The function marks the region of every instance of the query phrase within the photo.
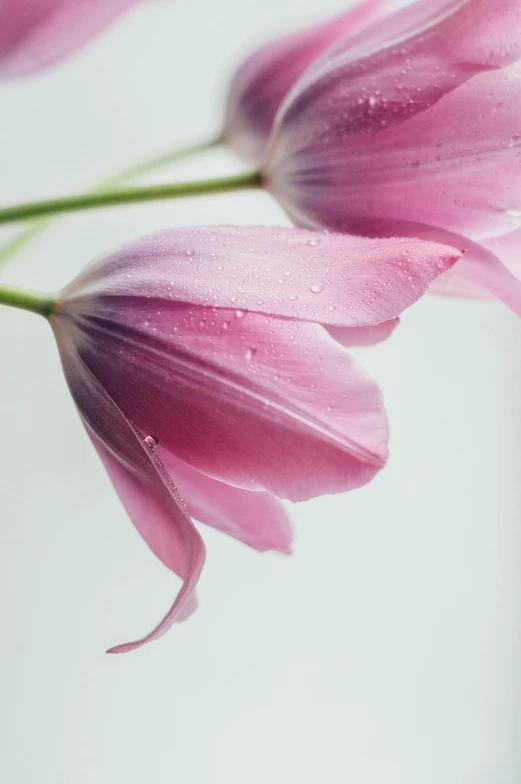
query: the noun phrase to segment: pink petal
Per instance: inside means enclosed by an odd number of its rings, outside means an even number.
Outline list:
[[[494,297],[500,300],[510,308],[516,315],[521,316],[521,282],[485,244],[469,243],[468,253],[449,274],[451,277],[437,279],[432,289],[432,293],[481,299]]]
[[[233,308],[317,322],[338,327],[372,327],[395,318],[422,295],[434,279],[451,267],[462,254],[453,247],[407,239],[368,239],[363,237],[329,234],[282,228],[216,226],[162,232],[142,239],[89,267],[64,293],[70,310],[77,297],[109,295],[183,301],[189,304]]]
[[[0,76],[7,77],[20,76],[40,69],[69,54],[81,46],[98,33],[137,0],[3,0],[0,4]]]
[[[402,220],[434,225],[477,239],[513,230],[521,224],[521,75],[513,69],[479,75],[445,96],[430,108],[391,128],[344,138],[337,134],[332,138],[326,138],[280,161],[272,174],[271,188],[299,224],[353,233],[359,221]]]
[[[216,479],[242,488],[268,491],[283,499],[302,500],[321,494],[348,490],[368,482],[386,462],[387,426],[379,389],[320,326],[236,310],[204,308],[160,298],[99,295],[60,304],[62,327],[70,331],[81,358],[118,405],[143,433],[154,433],[163,447],[196,469]]]
[[[272,41],[257,50],[246,59],[237,72],[232,82],[228,97],[224,135],[227,143],[249,162],[259,163],[277,111],[288,91],[309,65],[333,43],[362,26],[376,16],[383,6],[383,0],[362,0],[353,8],[322,23]]]
[[[465,253],[453,268],[436,279],[430,286],[429,292],[453,296],[482,297],[495,297],[499,299],[517,315],[521,316],[521,282],[501,261],[490,248],[499,246],[499,238],[478,243],[458,234],[437,227],[405,221],[361,220],[353,225],[353,229],[365,235],[374,233],[381,237],[399,232],[403,237],[410,237],[465,248]],[[513,233],[509,241],[511,251],[515,248],[516,238]]]
[[[160,446],[157,450],[165,466],[172,477],[192,517],[225,533],[232,536],[259,551],[274,550],[289,552],[292,539],[291,525],[281,503],[267,492],[253,492],[234,487],[215,480],[195,470]]]
[[[137,428],[122,412],[98,380],[83,363],[58,317],[53,316],[51,320],[58,344],[67,381],[83,422],[131,519],[144,540],[163,564],[182,578],[183,584],[171,608],[160,623],[146,636],[133,642],[113,647],[109,652],[118,653],[130,651],[164,634],[174,621],[183,619],[194,606],[194,590],[204,563],[204,545],[186,511],[179,495],[159,458],[145,442]]]
[[[518,34],[521,17],[520,0],[422,0],[381,18],[355,35],[347,35],[310,66],[297,84],[277,119],[277,147],[288,146],[293,152],[314,144],[392,127],[433,105],[443,96],[480,72],[513,64],[521,57],[521,38]]]
[[[327,331],[336,341],[345,347],[367,346],[375,344],[385,340],[390,336],[399,322],[399,318],[395,318],[371,327],[328,327]]]
[[[513,275],[515,276],[517,280],[521,279],[521,228],[500,236],[489,238],[482,240],[481,244],[496,255]]]

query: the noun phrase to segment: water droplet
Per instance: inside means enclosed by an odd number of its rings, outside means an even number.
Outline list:
[[[298,300],[298,296],[296,293],[292,293],[288,295],[288,299],[292,301],[296,301]]]
[[[159,442],[159,440],[153,435],[149,435],[144,438],[145,443],[149,448],[154,449],[156,448]]]
[[[237,309],[235,312],[235,314],[237,319],[241,319],[245,317],[246,315],[246,311]]]
[[[317,239],[310,239],[307,244],[309,245],[307,246],[315,247],[319,245],[320,243],[320,239],[316,238]]]
[[[334,312],[336,309],[337,308],[333,305],[329,305],[328,309],[330,312]]]
[[[195,251],[192,249],[187,249],[186,251],[186,255],[190,257],[193,257],[195,255]]]
[[[322,292],[325,286],[321,283],[314,283],[310,288],[311,292],[315,294],[318,294]]]
[[[246,359],[249,363],[251,361],[257,352],[257,347],[253,345],[248,348],[248,349],[245,354]]]

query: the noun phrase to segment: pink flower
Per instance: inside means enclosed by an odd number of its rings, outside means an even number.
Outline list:
[[[334,45],[308,69],[292,91],[277,117],[262,170],[266,185],[299,225],[374,236],[416,236],[469,248],[465,258],[443,284],[445,290],[475,292],[477,287],[503,299],[515,311],[521,313],[520,284],[499,260],[508,263],[519,234],[509,235],[521,227],[521,0],[423,0],[379,21]]]
[[[0,76],[7,77],[18,76],[38,70],[68,55],[98,33],[137,0],[0,0]]]
[[[159,636],[176,620],[184,618],[194,607],[194,589],[204,561],[204,547],[189,514],[259,549],[288,550],[292,536],[288,520],[276,497],[298,501],[325,493],[342,492],[368,483],[387,459],[387,425],[379,389],[329,333],[348,345],[384,339],[401,311],[421,296],[433,279],[452,266],[459,256],[452,248],[411,240],[374,240],[287,229],[215,227],[171,231],[144,238],[88,268],[58,296],[50,319],[58,344],[66,379],[84,424],[136,528],[160,560],[184,581],[171,610],[151,633],[135,642],[113,648],[112,652],[125,652]]]
[[[293,85],[311,63],[334,43],[355,32],[377,15],[383,5],[383,0],[363,0],[353,8],[324,22],[275,40],[258,49],[245,60],[234,77],[229,92],[226,113],[224,136],[227,143],[247,161],[255,164],[261,161],[275,116],[283,100]]]

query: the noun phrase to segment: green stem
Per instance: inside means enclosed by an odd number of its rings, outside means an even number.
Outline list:
[[[223,178],[158,185],[109,191],[102,191],[43,201],[21,204],[5,208],[0,210],[0,224],[7,224],[40,217],[104,207],[158,200],[187,197],[256,188],[262,184],[259,171],[251,171],[246,173]]]
[[[102,181],[94,188],[92,192],[100,192],[118,187],[126,181],[151,172],[218,146],[223,142],[220,136],[211,140],[167,151],[121,171]],[[0,247],[0,266],[4,263],[16,252],[32,240],[39,236],[52,221],[52,218],[47,217],[35,221],[25,227],[10,240]]]
[[[47,318],[51,313],[54,306],[54,297],[49,295],[8,286],[1,285],[0,288],[0,304],[10,306],[39,314]]]

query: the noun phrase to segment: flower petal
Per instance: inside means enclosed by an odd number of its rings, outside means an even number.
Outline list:
[[[339,327],[328,327],[327,331],[336,341],[345,347],[367,346],[375,344],[385,340],[390,336],[399,322],[398,317],[381,323],[372,327],[355,327],[351,328]]]
[[[447,95],[430,108],[397,126],[347,139],[338,137],[311,147],[284,161],[274,172],[270,187],[299,224],[314,227],[326,227],[337,231],[354,232],[357,222],[384,219],[405,220],[434,225],[478,239],[516,229],[521,222],[521,74],[513,68],[501,72],[481,74]]]
[[[309,65],[333,43],[362,26],[376,16],[383,6],[383,0],[362,0],[357,5],[327,21],[270,42],[257,50],[247,58],[238,70],[231,84],[227,104],[224,136],[227,143],[251,164],[259,163],[277,111],[287,93]]]
[[[429,288],[430,293],[458,296],[485,298],[495,297],[499,299],[517,315],[521,317],[521,281],[502,262],[491,248],[498,247],[500,238],[490,239],[480,243],[474,242],[466,237],[437,227],[405,221],[384,220],[354,221],[353,229],[367,235],[373,232],[381,237],[399,232],[404,238],[409,237],[465,248],[465,253],[453,268],[436,279]],[[516,238],[514,232],[510,240],[512,250],[515,245]]]
[[[269,493],[248,491],[225,484],[195,470],[160,446],[156,448],[168,472],[173,479],[192,517],[225,533],[232,536],[259,551],[274,550],[289,552],[292,539],[291,525],[282,504]]]
[[[57,340],[67,381],[85,427],[132,521],[140,534],[158,558],[170,569],[182,578],[183,584],[170,610],[159,624],[145,637],[110,649],[111,654],[130,651],[164,634],[174,621],[183,619],[194,606],[194,590],[204,562],[205,552],[203,543],[187,513],[178,493],[159,458],[146,443],[136,426],[125,416],[107,392],[78,356],[59,319],[53,316],[51,321]]]
[[[379,389],[321,326],[235,310],[215,309],[144,297],[100,296],[85,301],[65,302],[59,304],[65,329],[82,329],[74,339],[81,357],[116,403],[142,432],[153,433],[163,447],[208,476],[246,489],[267,490],[284,499],[303,500],[321,494],[348,490],[368,482],[386,462],[387,426]],[[67,309],[74,306],[75,314],[67,316]]]
[[[79,298],[110,296],[141,297],[169,301],[173,299],[191,304],[241,309],[342,327],[373,327],[396,317],[422,295],[434,279],[451,267],[462,254],[453,247],[408,239],[377,239],[282,228],[217,226],[167,231],[146,237],[91,266],[64,291],[68,309],[75,309],[74,301]]]
[[[518,0],[422,0],[381,18],[354,36],[348,36],[332,47],[308,69],[296,85],[277,119],[272,147],[277,161],[266,168],[273,171],[282,159],[304,148],[365,133],[385,131],[435,104],[442,97],[480,72],[510,65],[521,59],[521,37],[517,34],[521,20],[521,7]]]
[[[98,33],[137,0],[3,0],[0,6],[0,77],[10,77],[23,75],[38,70],[71,53]]]

